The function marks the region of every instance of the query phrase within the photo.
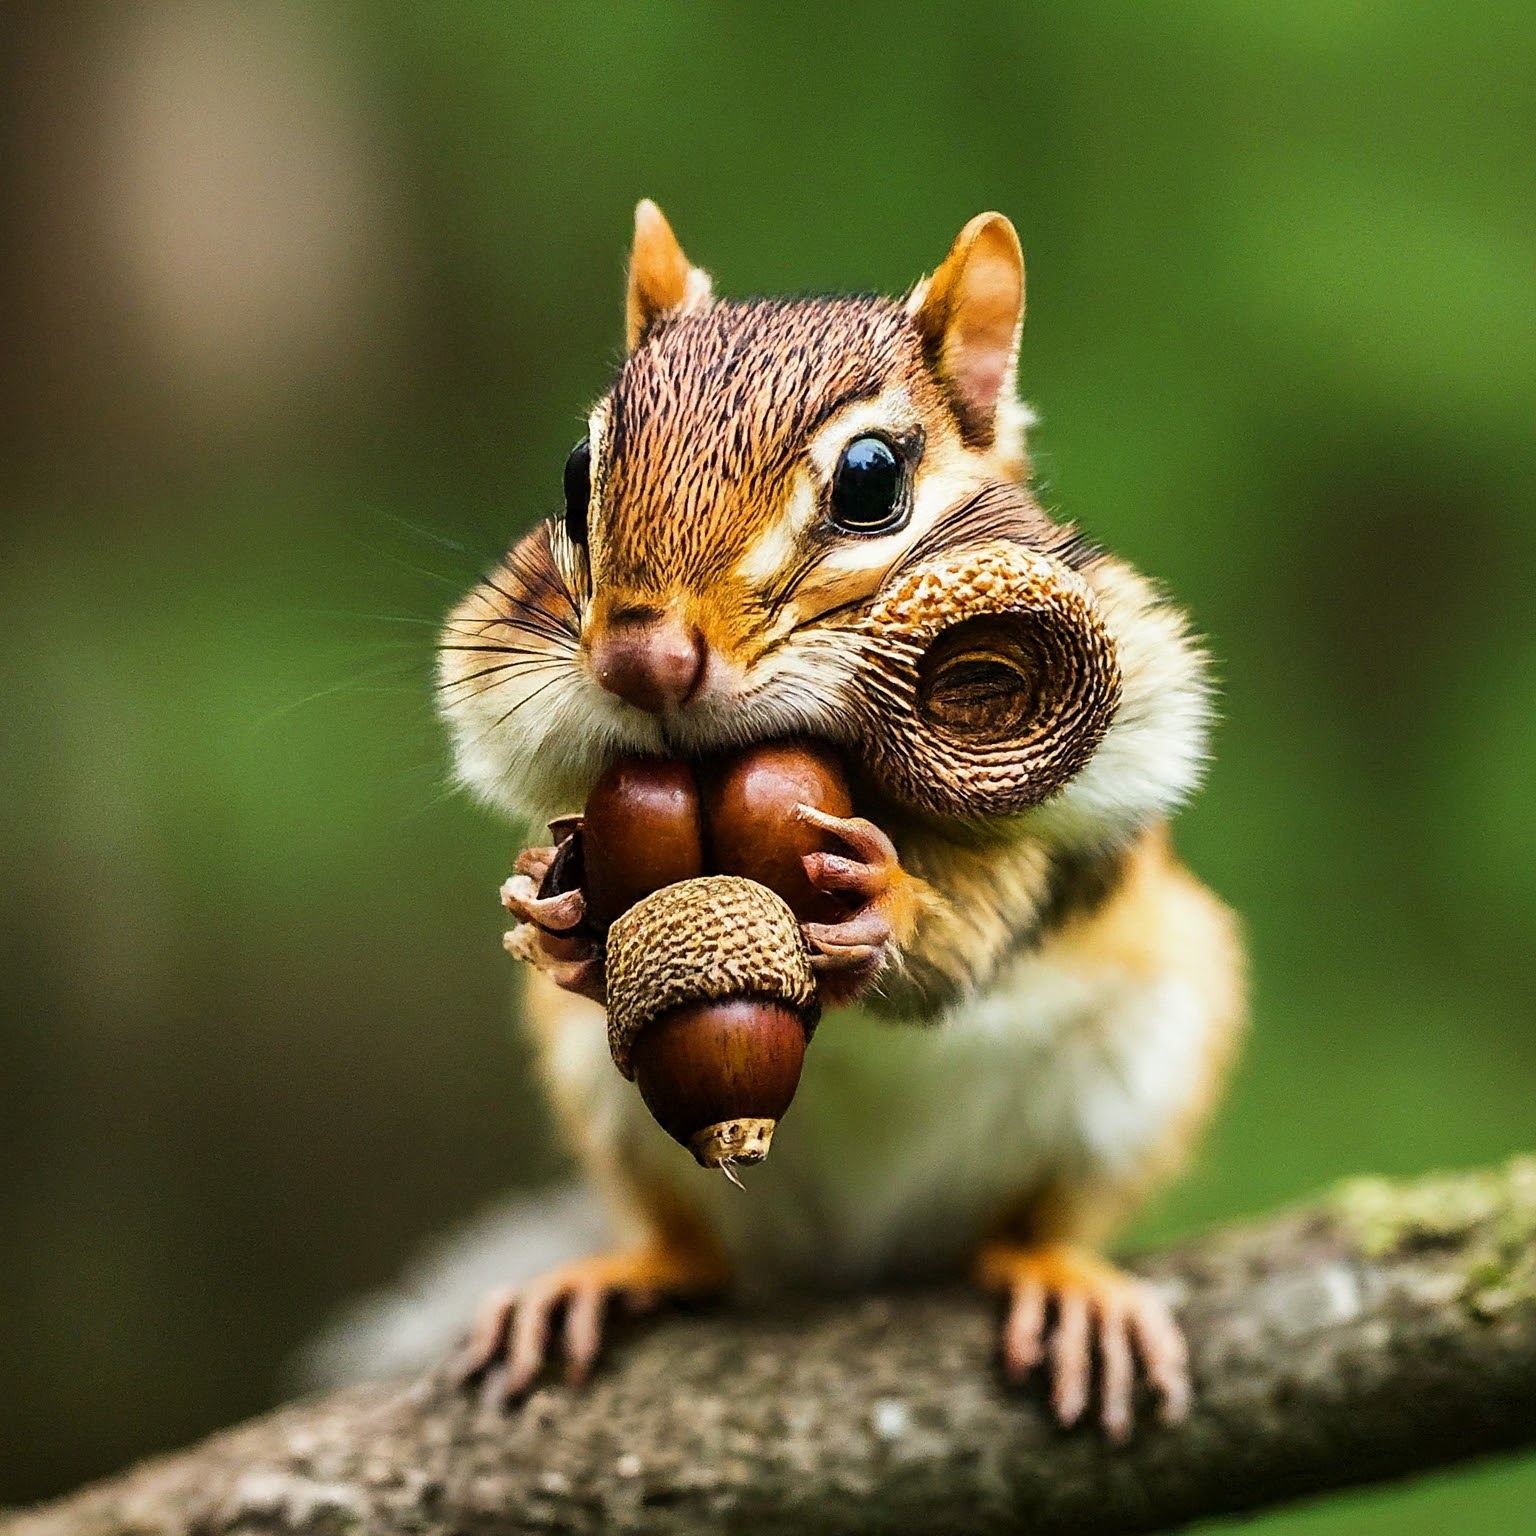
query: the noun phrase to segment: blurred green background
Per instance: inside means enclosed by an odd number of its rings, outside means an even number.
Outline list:
[[[1141,1223],[1146,1238],[1291,1199],[1342,1173],[1474,1163],[1536,1145],[1536,220],[1536,10],[1521,4],[1368,5],[1339,0],[947,5],[244,5],[235,0],[12,0],[0,13],[0,591],[0,850],[9,898],[0,937],[0,1503],[40,1497],[275,1401],[284,1360],[344,1297],[386,1280],[428,1233],[564,1168],[530,1088],[494,893],[519,839],[450,792],[428,699],[435,619],[513,535],[557,503],[562,458],[615,360],[631,206],[652,194],[724,293],[907,286],[978,209],[1003,208],[1021,227],[1031,284],[1023,363],[1046,502],[1169,583],[1213,640],[1227,696],[1214,773],[1179,834],[1191,863],[1246,914],[1254,955],[1255,1028],[1243,1070],[1198,1169]],[[1529,1531],[1536,1460],[1265,1518],[1267,1532]]]

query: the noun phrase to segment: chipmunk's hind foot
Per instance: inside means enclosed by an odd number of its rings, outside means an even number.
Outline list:
[[[601,1348],[606,1313],[611,1302],[618,1301],[632,1316],[652,1309],[665,1297],[708,1295],[723,1289],[727,1278],[719,1264],[699,1254],[672,1248],[659,1247],[592,1256],[566,1264],[524,1285],[495,1292],[485,1302],[466,1347],[453,1368],[461,1386],[483,1381],[486,1399],[506,1408],[521,1399],[533,1386],[550,1355],[551,1335],[558,1319],[566,1385],[577,1387],[585,1382]]]
[[[1089,1404],[1097,1354],[1100,1421],[1110,1440],[1124,1442],[1133,1429],[1137,1360],[1159,1399],[1159,1418],[1165,1423],[1179,1422],[1188,1414],[1191,1398],[1187,1345],[1172,1311],[1155,1289],[1086,1250],[1065,1245],[994,1244],[983,1250],[977,1265],[980,1283],[1003,1292],[1008,1302],[1001,1342],[1004,1373],[1011,1382],[1021,1382],[1042,1365],[1050,1378],[1052,1409],[1063,1426],[1077,1423]]]

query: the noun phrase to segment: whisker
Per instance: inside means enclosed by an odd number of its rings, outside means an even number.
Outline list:
[[[551,678],[515,703],[495,722],[491,729],[497,729],[508,719],[527,704],[531,702],[556,683],[562,681],[563,673]]]
[[[537,648],[494,643],[478,644],[441,644],[436,649],[442,652],[456,652],[487,653],[544,657],[550,654],[546,648]]]
[[[375,623],[397,625],[411,625],[438,628],[442,622],[436,619],[411,615],[372,613],[348,610],[315,608],[291,610],[300,617],[355,620]]]
[[[565,674],[557,674],[513,704],[509,709],[490,725],[478,733],[469,744],[469,749],[479,746],[486,738],[501,727],[514,714],[526,704],[531,702],[554,685],[565,680]]]
[[[525,673],[548,669],[556,666],[563,667],[567,664],[563,660],[552,659],[541,662],[513,661],[486,668],[464,677],[439,681],[434,685],[435,691],[442,692],[450,688],[463,686],[480,678],[510,671]],[[477,690],[477,694],[485,690]]]
[[[425,541],[464,556],[475,558],[477,553],[468,546],[435,530],[427,528],[385,508],[373,507],[374,512],[410,532]]]
[[[456,593],[462,590],[463,583],[462,578],[449,576],[412,563],[385,550],[359,535],[346,533],[342,536],[367,550],[375,558],[418,576],[434,581]]]
[[[407,689],[413,692],[419,687],[420,679],[417,675],[400,676],[401,658],[395,657],[385,663],[368,668],[360,673],[279,705],[250,722],[249,729],[252,734],[259,734],[290,715],[310,705],[339,695],[384,692],[392,693]],[[394,685],[386,689],[375,687],[376,682],[391,675],[395,677]]]
[[[559,592],[570,608],[572,617],[579,627],[581,616],[581,605],[577,602],[578,594],[573,592],[565,579],[562,561],[556,550],[557,543],[561,554],[568,559],[576,555],[575,547],[562,522],[551,519],[546,524],[547,532],[546,536],[552,559],[560,575]],[[586,571],[589,585],[590,571],[582,564],[578,571]],[[584,590],[582,596],[590,595]]]
[[[486,623],[500,622],[544,634],[550,638],[576,639],[579,631],[530,601],[512,593],[487,576],[482,583],[498,594],[513,610],[513,614],[499,613],[487,618]]]

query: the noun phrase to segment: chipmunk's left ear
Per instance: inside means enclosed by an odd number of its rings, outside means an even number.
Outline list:
[[[690,264],[660,208],[651,199],[642,199],[636,207],[634,240],[629,263],[626,308],[626,351],[633,351],[655,321],[665,315],[680,313],[707,304],[712,293],[709,274]]]
[[[972,218],[961,231],[944,262],[931,276],[917,283],[906,304],[921,337],[930,363],[950,397],[967,441],[984,448],[997,436],[999,407],[1013,400],[1018,347],[1024,311],[1024,272],[1021,245],[1012,223],[999,212],[987,212]]]

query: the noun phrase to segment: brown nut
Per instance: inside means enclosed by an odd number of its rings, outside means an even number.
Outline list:
[[[837,817],[851,816],[853,807],[841,764],[831,746],[801,740],[769,743],[705,763],[700,773],[711,866],[719,872],[752,878],[782,896],[801,921],[830,922],[846,915],[846,906],[835,897],[819,891],[808,880],[801,858],[806,854],[831,848],[830,838],[793,814],[800,802]]]
[[[671,885],[641,900],[612,925],[607,944],[609,1045],[618,1070],[637,1081],[651,1113],[707,1167],[757,1161],[766,1155],[774,1126],[794,1096],[808,1034],[816,1016],[816,988],[808,953],[796,919],[782,899],[755,881],[734,876],[708,876]]]
[[[589,919],[600,932],[643,897],[666,886],[701,874],[705,869],[698,789],[691,769],[680,761],[658,758],[622,758],[601,775],[589,797],[583,818],[582,837]]]
[[[641,1096],[658,1123],[707,1167],[756,1162],[767,1155],[776,1123],[788,1108],[797,1088],[806,1047],[806,1031],[799,1014],[784,1004],[754,997],[721,1002],[700,1002],[673,1009],[648,1024],[631,1043],[631,1063]]]

